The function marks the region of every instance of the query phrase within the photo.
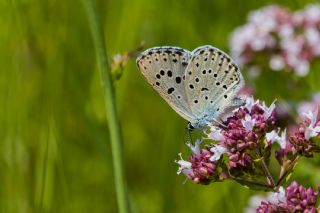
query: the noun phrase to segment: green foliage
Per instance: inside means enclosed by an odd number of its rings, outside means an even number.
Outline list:
[[[0,212],[117,212],[112,166],[108,127],[105,117],[103,93],[97,69],[93,43],[84,8],[81,1],[59,1],[14,0],[0,2],[0,101],[2,108],[0,115]],[[124,160],[130,200],[133,212],[232,212],[238,212],[246,206],[248,197],[254,193],[238,184],[227,182],[204,186],[196,185],[190,182],[183,184],[183,177],[176,175],[177,166],[173,161],[178,158],[177,153],[187,149],[184,144],[186,122],[175,113],[152,89],[144,80],[135,66],[134,60],[130,60],[121,72],[121,78],[116,81],[116,93],[124,140]],[[202,1],[192,0],[184,1],[111,0],[98,2],[99,14],[107,36],[107,42],[109,56],[134,50],[144,40],[146,47],[169,45],[179,46],[189,49],[205,44],[210,44],[228,51],[228,34],[236,27],[243,24],[249,11],[273,3],[266,0],[256,1],[208,0]],[[275,82],[279,73],[266,73],[266,77],[258,82],[257,93],[259,98],[271,101],[281,93],[281,98],[291,98],[295,100],[309,96],[302,91],[319,90],[320,73],[316,71],[310,73],[303,83],[303,89],[293,93],[279,81]],[[319,177],[317,163],[309,164],[305,161],[298,165],[298,172],[303,175],[294,175],[308,185],[315,185],[319,179],[315,179],[311,170]],[[294,9],[301,8],[310,1],[300,0],[273,1]],[[280,78],[288,78],[290,74],[284,73]]]

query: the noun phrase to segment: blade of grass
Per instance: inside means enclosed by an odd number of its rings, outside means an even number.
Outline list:
[[[44,159],[43,159],[42,174],[40,197],[40,199],[39,212],[43,212],[44,200],[46,186],[47,172],[48,161],[49,151],[49,140],[50,135],[49,132],[49,128],[48,126],[47,139],[46,137],[45,149]]]
[[[85,9],[87,14],[90,27],[94,43],[95,48],[98,67],[100,74],[102,85],[104,92],[105,110],[109,126],[112,154],[113,160],[114,178],[119,212],[124,213],[129,212],[129,208],[128,201],[126,193],[126,185],[124,176],[122,154],[122,138],[121,134],[120,123],[117,114],[116,103],[114,89],[112,82],[110,67],[108,63],[108,58],[104,39],[104,35],[97,14],[96,10],[96,6],[94,0],[83,0]]]

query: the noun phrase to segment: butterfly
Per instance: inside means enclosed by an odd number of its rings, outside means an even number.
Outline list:
[[[181,116],[189,122],[189,129],[198,128],[203,128],[209,124],[220,124],[219,121],[227,111],[242,104],[242,100],[235,96],[245,83],[240,70],[233,60],[225,53],[217,48],[209,45],[205,45],[197,48],[191,52],[182,48],[169,46],[155,47],[146,50],[137,58],[136,63],[139,69],[148,82],[171,107]]]

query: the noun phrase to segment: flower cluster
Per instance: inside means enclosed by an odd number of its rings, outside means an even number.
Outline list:
[[[275,102],[268,106],[264,103],[250,97],[245,100],[245,105],[238,108],[218,127],[212,126],[204,132],[207,137],[197,141],[193,147],[192,143],[188,145],[192,152],[187,161],[182,159],[182,155],[180,154],[181,160],[175,162],[181,165],[177,173],[183,173],[186,177],[199,184],[207,184],[213,181],[222,181],[226,179],[231,179],[245,185],[252,187],[262,187],[271,190],[279,186],[286,176],[290,174],[299,157],[303,156],[307,157],[311,157],[314,152],[318,152],[319,148],[312,139],[320,135],[320,123],[317,111],[309,111],[303,114],[304,118],[297,131],[287,135],[286,129],[282,131],[276,126],[275,115]],[[278,176],[280,178],[276,181],[268,168],[272,150],[276,150],[274,154],[280,165],[281,169]],[[202,150],[200,146],[203,140],[210,141]],[[274,145],[275,149],[271,149]]]
[[[199,146],[202,141],[198,140],[195,144],[194,146],[191,144],[187,144],[192,151],[192,153],[189,158],[189,162],[182,159],[181,153],[179,154],[181,159],[175,162],[180,165],[180,167],[177,173],[179,174],[182,173],[190,179],[194,181],[196,183],[200,183],[205,184],[210,183],[212,177],[216,170],[218,162],[213,160],[212,159],[212,155],[211,151],[207,148],[201,150]]]
[[[320,5],[313,4],[307,6],[301,11],[291,12],[287,9],[276,5],[268,6],[250,13],[248,17],[248,22],[244,25],[235,29],[231,36],[230,42],[231,52],[237,62],[242,65],[248,65],[250,69],[262,68],[256,65],[264,64],[275,71],[282,70],[291,70],[300,76],[305,76],[309,71],[310,63],[315,59],[320,57]]]
[[[319,212],[315,206],[318,198],[318,192],[315,192],[313,188],[305,188],[304,186],[300,185],[296,182],[293,182],[285,189],[281,187],[279,188],[278,192],[271,192],[265,197],[256,197],[251,200],[250,207],[245,211],[248,213],[256,212],[258,213],[262,213],[269,212],[267,213],[284,212]]]
[[[235,112],[234,116],[228,118],[226,122],[227,128],[221,131],[224,137],[220,144],[228,150],[229,166],[230,170],[250,169],[254,168],[254,159],[257,157],[261,157],[259,152],[264,148],[260,143],[261,138],[265,133],[267,131],[272,128],[275,122],[274,115],[275,104],[273,102],[269,108],[263,102],[262,106],[258,101],[254,102],[253,98],[248,98],[245,106],[240,108]],[[215,138],[211,136],[212,140]],[[213,134],[211,133],[209,136]]]
[[[319,136],[320,132],[320,122],[318,116],[318,111],[310,111],[302,114],[303,118],[303,122],[300,123],[298,129],[289,136],[289,141],[286,140],[285,131],[282,134],[281,139],[275,131],[267,134],[267,138],[269,136],[269,141],[277,140],[284,144],[283,149],[276,151],[276,157],[280,164],[284,164],[289,161],[290,162],[298,156],[312,157],[314,152],[319,152],[319,146],[313,142],[312,138]]]

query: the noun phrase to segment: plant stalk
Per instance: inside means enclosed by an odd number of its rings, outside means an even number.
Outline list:
[[[285,177],[289,174],[299,159],[299,156],[297,156],[290,164],[287,170],[285,170],[285,171],[281,176],[277,182],[276,185],[277,187],[280,186],[281,183]]]
[[[277,186],[276,185],[274,180],[265,162],[263,158],[262,157],[261,164],[262,162],[262,167],[266,175],[268,180],[273,187]]]
[[[242,179],[231,176],[229,178],[237,182],[244,184],[254,185],[264,189],[270,190],[274,190],[274,187],[273,186],[258,182],[249,180]]]
[[[120,213],[129,213],[129,206],[127,196],[126,184],[124,174],[123,163],[122,144],[122,140],[120,124],[116,107],[116,99],[112,79],[110,66],[108,62],[108,57],[104,38],[104,34],[100,23],[98,17],[94,0],[83,0],[85,9],[87,14],[90,27],[95,48],[97,62],[98,68],[100,74],[102,86],[104,93],[105,111],[107,118],[110,134],[111,147],[113,162],[114,177],[115,187],[117,199],[118,209]]]
[[[263,156],[262,153],[261,147],[259,147],[259,149],[257,153],[257,157],[260,158],[261,158],[261,163],[264,174],[265,173],[267,180],[269,183],[270,184],[274,187],[276,186],[275,182],[266,164]]]

